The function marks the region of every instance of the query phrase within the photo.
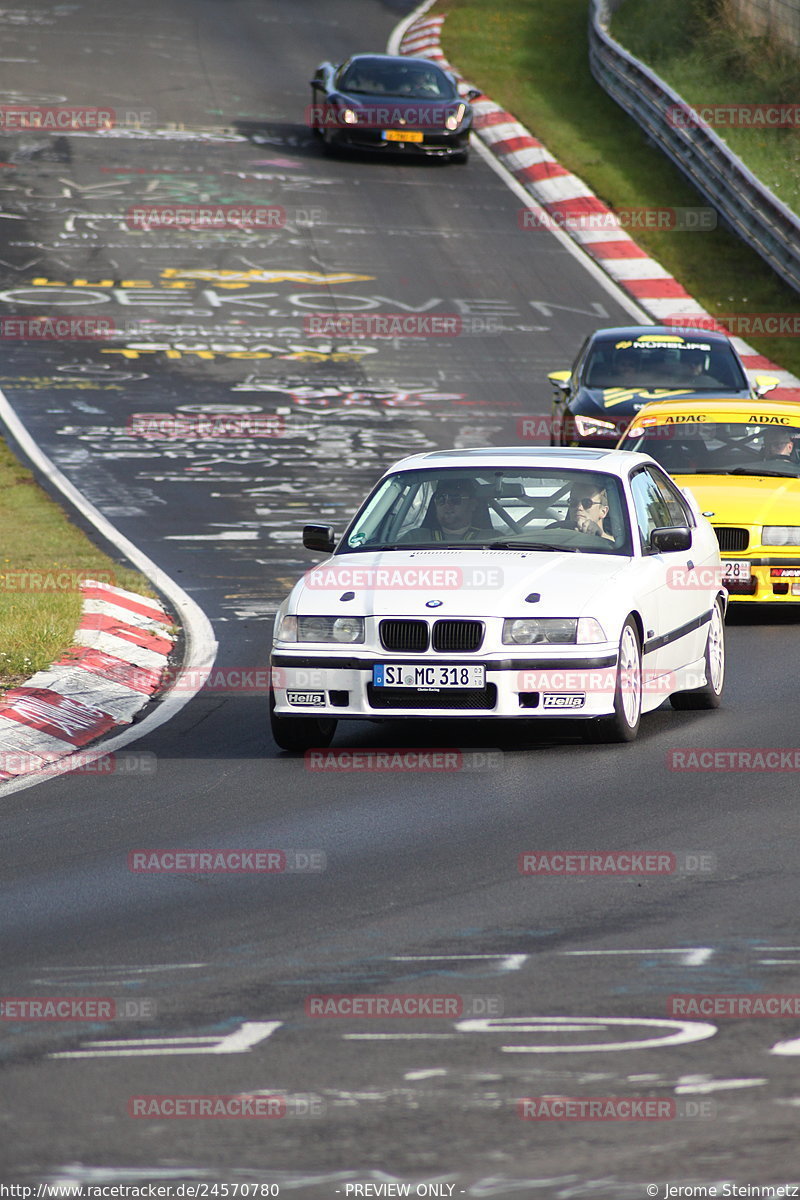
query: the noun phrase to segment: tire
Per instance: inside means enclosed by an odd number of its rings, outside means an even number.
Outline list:
[[[677,710],[702,710],[715,709],[720,707],[725,675],[725,656],[724,619],[721,603],[718,598],[715,602],[709,627],[704,657],[706,684],[700,688],[677,693],[670,697],[670,705]]]
[[[635,623],[630,616],[625,622],[621,633],[614,698],[614,712],[612,716],[602,718],[589,724],[590,741],[613,743],[633,742],[638,735],[642,703],[642,661],[641,640]]]
[[[280,748],[289,751],[301,752],[312,749],[324,749],[329,746],[336,732],[337,722],[334,718],[299,717],[276,714],[275,709],[274,693],[270,693],[270,725],[273,738]]]

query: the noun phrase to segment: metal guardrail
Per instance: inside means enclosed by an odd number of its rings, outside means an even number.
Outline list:
[[[591,72],[602,88],[636,121],[654,143],[667,154],[729,226],[751,246],[792,288],[800,292],[800,219],[755,177],[707,124],[690,122],[682,127],[675,114],[691,114],[691,107],[655,73],[628,53],[607,31],[612,14],[625,0],[590,0],[589,53]]]

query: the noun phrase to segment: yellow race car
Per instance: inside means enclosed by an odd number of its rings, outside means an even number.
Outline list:
[[[669,400],[646,405],[639,411],[620,440],[618,448],[651,454],[683,488],[689,490],[716,531],[722,558],[723,582],[733,601],[778,603],[800,601],[800,404],[790,401],[758,399]]]

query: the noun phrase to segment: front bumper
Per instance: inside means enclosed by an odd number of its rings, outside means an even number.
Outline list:
[[[613,713],[618,648],[605,645],[589,656],[584,646],[574,655],[565,654],[560,646],[558,655],[529,658],[472,655],[461,657],[383,655],[292,652],[279,647],[271,658],[275,712],[282,715],[334,717],[338,719],[467,718],[537,719],[558,717],[591,718]],[[423,663],[427,665],[464,667],[481,663],[486,667],[485,688],[478,690],[383,688],[373,686],[373,666],[379,664]]]
[[[383,136],[383,131],[355,126],[338,127],[329,133],[329,140],[332,144],[340,147],[386,154],[399,153],[405,155],[415,155],[423,157],[448,157],[464,153],[469,147],[470,128],[452,132],[441,130],[423,131],[423,138],[421,142],[404,141],[388,141]]]
[[[722,552],[723,559],[749,561],[751,566],[751,580],[747,583],[732,585],[726,583],[732,603],[747,603],[792,604],[800,603],[800,558],[795,557],[783,559],[770,555],[751,557],[747,554],[737,554]]]

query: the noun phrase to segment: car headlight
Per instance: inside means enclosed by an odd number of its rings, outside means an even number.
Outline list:
[[[796,546],[800,545],[800,526],[764,526],[762,532],[762,545],[787,546]]]
[[[457,129],[463,120],[466,112],[466,106],[461,103],[455,113],[446,118],[445,125],[447,129],[453,131]]]
[[[571,644],[576,642],[576,619],[549,618],[527,618],[515,619],[504,619],[502,640],[504,644],[515,645],[556,644]]]
[[[304,642],[364,643],[365,638],[364,619],[360,617],[348,617],[302,616],[297,619],[297,641]]]
[[[347,124],[351,125],[357,123],[358,118],[356,112],[348,107],[340,111],[341,119]]]
[[[579,436],[584,437],[600,434],[603,435],[611,435],[619,432],[616,424],[612,421],[606,421],[588,417],[573,414],[576,426]]]

